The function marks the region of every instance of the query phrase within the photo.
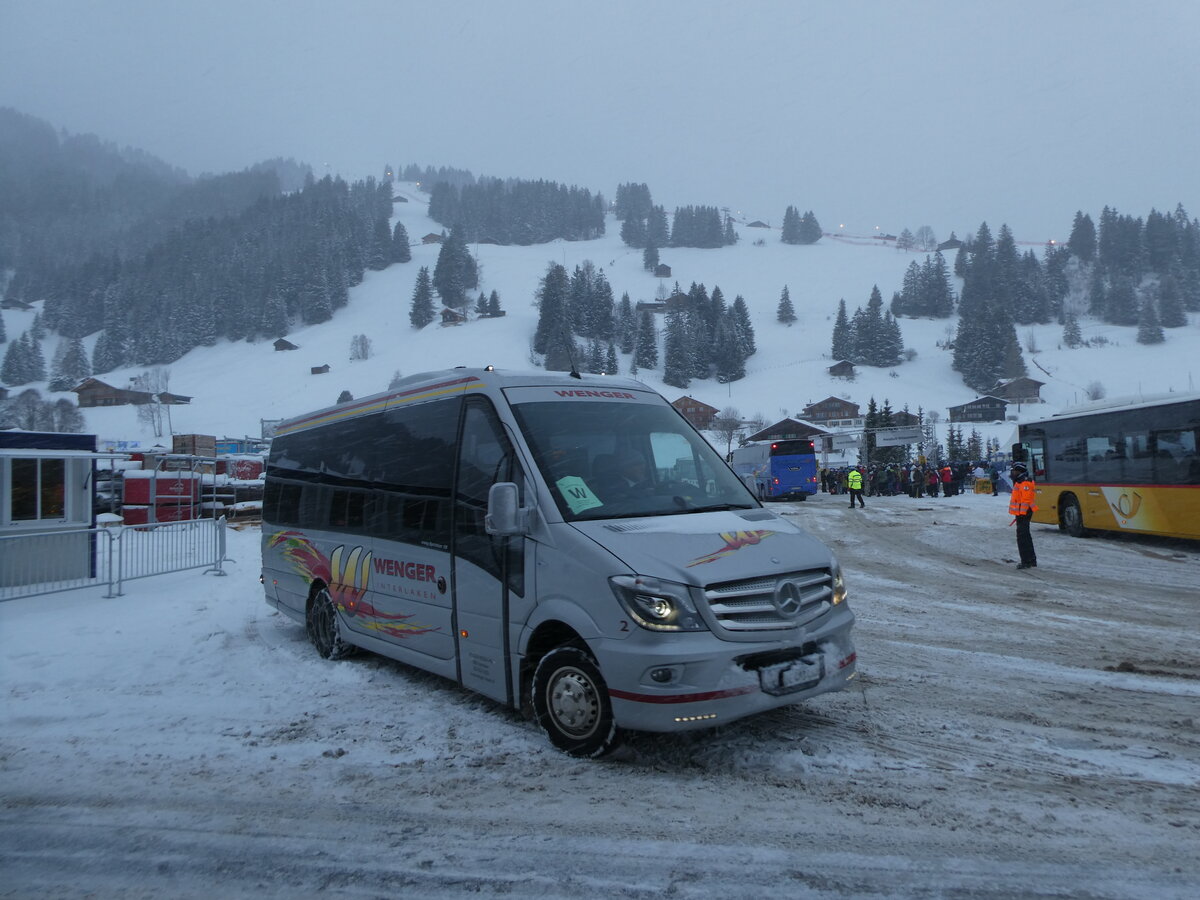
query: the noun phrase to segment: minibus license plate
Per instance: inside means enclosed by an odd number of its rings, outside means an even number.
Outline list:
[[[772,695],[784,695],[808,688],[820,682],[824,674],[824,658],[821,653],[765,667],[759,670],[760,684],[762,691]]]

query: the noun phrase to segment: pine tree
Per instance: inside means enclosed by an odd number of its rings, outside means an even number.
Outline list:
[[[459,309],[467,305],[467,292],[478,287],[478,273],[477,266],[466,245],[462,227],[455,225],[441,247],[432,275],[432,284],[446,306]]]
[[[734,322],[731,315],[725,315],[718,324],[714,339],[713,356],[718,380],[723,383],[735,381],[745,377],[744,352],[739,340]]]
[[[1188,322],[1182,296],[1175,278],[1169,275],[1161,278],[1158,287],[1158,310],[1161,327],[1166,328],[1174,328],[1186,326]]]
[[[27,374],[30,381],[41,381],[46,379],[46,366],[39,339],[33,339],[32,330],[27,340],[28,352]]]
[[[1141,344],[1156,344],[1165,342],[1165,335],[1159,321],[1155,305],[1152,299],[1146,298],[1142,305],[1138,323],[1137,342]]]
[[[789,326],[797,320],[797,317],[789,295],[788,287],[785,285],[782,290],[777,309],[777,320],[781,323]]]
[[[380,218],[375,221],[373,228],[373,236],[368,248],[367,261],[368,268],[377,271],[386,268],[392,258],[393,253],[392,244],[392,233],[385,218]]]
[[[695,367],[692,359],[687,311],[682,304],[676,304],[668,311],[665,324],[663,374],[663,379],[666,384],[683,389],[689,385]]]
[[[851,340],[851,334],[844,297],[839,302],[837,315],[832,336],[831,358],[838,361],[851,359],[854,350]]]
[[[10,342],[6,350],[3,363],[0,367],[0,380],[11,387],[26,384],[37,379],[29,377],[29,349],[27,333],[23,333],[17,340]]]
[[[1062,340],[1064,345],[1070,349],[1074,349],[1079,347],[1083,344],[1083,340],[1079,323],[1077,317],[1072,313],[1067,312],[1065,315]]]
[[[1120,275],[1114,278],[1106,299],[1106,313],[1105,320],[1113,324],[1122,325],[1131,325],[1140,324],[1140,313],[1144,305],[1139,303],[1132,278],[1124,275]]]
[[[611,341],[607,346],[604,364],[604,373],[616,375],[619,371],[616,348]]]
[[[642,310],[636,333],[635,345],[633,353],[633,362],[637,369],[655,369],[658,364],[658,356],[656,332],[652,314],[647,310]]]
[[[923,288],[925,295],[925,307],[928,315],[937,318],[946,318],[954,313],[954,294],[951,284],[949,271],[944,256],[939,252],[935,252],[927,262],[927,266],[923,272]]]
[[[272,289],[264,302],[258,326],[258,333],[270,337],[283,337],[288,333],[289,325],[285,302],[283,297],[278,290]]]
[[[412,256],[408,234],[402,222],[397,221],[392,231],[391,250],[391,262],[404,263],[411,261]]]
[[[536,300],[539,310],[539,317],[535,332],[533,347],[534,351],[543,355],[545,368],[552,371],[568,371],[574,368],[577,352],[570,330],[570,280],[564,267],[556,263],[550,263],[538,289]]]
[[[91,374],[90,366],[86,352],[81,339],[73,338],[68,341],[63,354],[55,362],[48,388],[53,391],[67,391],[77,385]]]
[[[800,236],[800,217],[796,207],[789,205],[785,211],[781,231],[781,242],[787,244],[797,244],[801,243]]]
[[[799,230],[799,243],[809,245],[816,243],[823,237],[823,231],[812,210],[805,212],[801,220]]]
[[[652,206],[647,222],[647,242],[658,248],[666,247],[671,245],[671,235],[664,206]]]
[[[754,330],[745,300],[741,295],[736,295],[732,310],[732,314],[740,345],[743,347],[744,356],[748,358],[756,353],[757,349]]]
[[[1095,227],[1090,217],[1077,210],[1070,236],[1067,244],[1067,248],[1071,254],[1083,262],[1090,262],[1095,258],[1097,246]]]
[[[604,370],[604,353],[599,341],[594,339],[589,342],[587,356],[585,365],[586,371],[592,374],[602,374]]]
[[[414,328],[420,329],[431,323],[435,317],[435,311],[431,279],[428,267],[422,266],[418,272],[410,308],[410,322]]]
[[[488,316],[493,317],[499,317],[503,315],[503,311],[501,305],[500,297],[497,290],[493,289],[488,298],[486,311]]]
[[[633,352],[637,334],[637,320],[634,314],[634,308],[628,293],[624,293],[618,306],[617,323],[617,340],[621,354],[628,354]]]
[[[878,365],[885,367],[899,365],[903,360],[903,341],[899,325],[893,316],[888,312],[884,316],[880,345]]]
[[[659,264],[660,261],[658,248],[653,244],[647,244],[643,252],[643,268],[647,271],[654,272]]]

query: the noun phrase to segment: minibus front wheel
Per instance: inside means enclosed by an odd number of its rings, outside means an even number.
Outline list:
[[[310,596],[306,612],[306,629],[310,639],[320,656],[325,659],[337,660],[352,655],[355,648],[341,638],[339,621],[335,604],[327,588],[322,587]]]
[[[567,645],[550,650],[538,663],[532,679],[532,702],[538,724],[544,729],[553,745],[571,756],[597,758],[608,754],[620,744],[620,737],[613,714],[607,686],[595,661],[585,649],[574,645]]]

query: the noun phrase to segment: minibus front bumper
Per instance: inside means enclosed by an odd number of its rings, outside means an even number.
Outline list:
[[[609,691],[614,715],[620,727],[638,731],[669,732],[711,727],[846,687],[856,674],[856,654],[849,633],[854,616],[843,606],[823,628],[807,634],[802,644],[738,644],[718,639],[713,634],[675,635],[651,651],[642,640],[604,641],[595,648],[603,671],[610,674]],[[612,678],[610,673],[630,673],[630,679]]]

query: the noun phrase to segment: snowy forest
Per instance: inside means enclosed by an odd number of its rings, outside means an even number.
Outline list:
[[[614,213],[624,245],[643,251],[644,269],[656,271],[660,248],[722,248],[739,240],[731,214],[709,205],[680,206],[671,218],[644,183],[620,183],[610,209],[602,194],[553,182],[477,177],[464,170],[409,165],[352,183],[330,176],[317,180],[307,165],[276,159],[236,173],[192,177],[145,153],[55,131],[48,123],[0,108],[0,279],[5,304],[17,309],[42,304],[31,329],[6,335],[0,318],[0,380],[8,389],[45,381],[51,392],[65,392],[85,378],[129,366],[161,366],[222,340],[275,340],[296,327],[329,321],[367,272],[411,262],[412,239],[399,221],[391,228],[396,177],[428,193],[430,217],[444,226],[436,266],[419,270],[408,319],[417,330],[444,316],[503,316],[499,294],[476,294],[481,278],[470,243],[520,244],[593,238],[604,233],[606,212]],[[829,345],[832,359],[892,369],[908,359],[900,328],[904,319],[947,319],[947,348],[965,385],[979,392],[1026,372],[1017,326],[1058,322],[1065,347],[1084,345],[1079,317],[1137,327],[1137,341],[1152,345],[1200,308],[1200,224],[1181,207],[1136,217],[1105,207],[1097,222],[1077,211],[1068,242],[1022,250],[1005,224],[994,238],[986,222],[957,246],[952,271],[928,228],[902,235],[908,248],[930,250],[923,262],[912,261],[899,285],[877,286],[853,312],[839,299]],[[655,302],[615,297],[602,269],[590,262],[571,271],[553,262],[525,297],[539,308],[529,359],[550,369],[600,372],[661,370],[664,383],[683,389],[695,380],[738,381],[757,348],[745,297],[699,283],[660,290]],[[788,204],[776,239],[786,244],[812,244],[823,238],[815,213]],[[47,401],[41,419],[52,427],[73,428],[77,418]],[[775,324],[786,329],[796,317],[783,285]],[[58,339],[50,360],[40,349],[45,338]],[[98,334],[90,357],[81,339]]]

